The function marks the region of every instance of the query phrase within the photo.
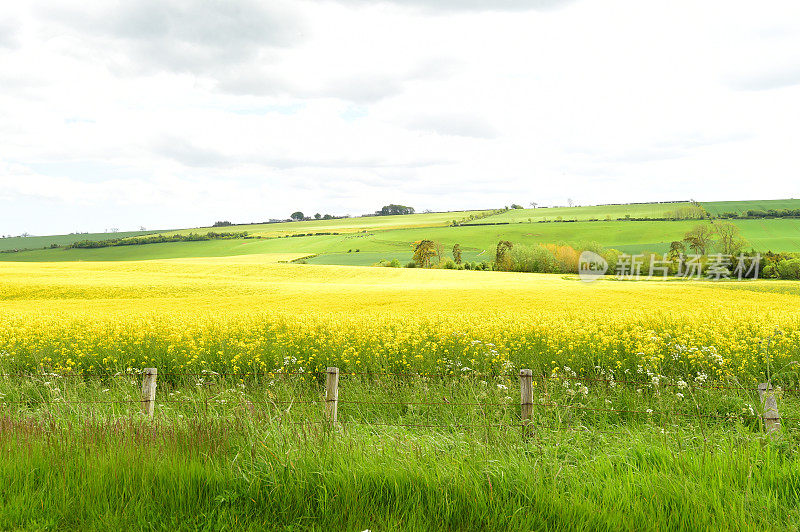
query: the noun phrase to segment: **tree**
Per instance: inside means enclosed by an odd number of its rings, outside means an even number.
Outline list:
[[[721,222],[715,224],[716,233],[719,237],[719,246],[721,253],[728,255],[734,255],[740,252],[746,243],[744,239],[741,236],[738,226],[730,222]]]
[[[683,241],[696,253],[700,255],[706,255],[708,249],[713,243],[714,230],[708,223],[696,226],[685,234]]]
[[[401,205],[391,204],[382,207],[379,211],[376,211],[376,214],[381,216],[392,215],[402,215],[413,214],[416,210],[412,207],[405,206]]]
[[[510,271],[512,267],[511,255],[510,251],[514,245],[509,241],[501,241],[497,244],[495,261],[496,265],[496,269],[503,271]]]
[[[304,214],[300,211],[296,211],[290,215],[290,218],[296,221],[300,221],[305,219],[305,218]]]
[[[667,256],[669,260],[674,261],[678,260],[681,255],[685,253],[685,245],[683,241],[672,241]]]
[[[453,246],[452,253],[454,261],[459,266],[462,262],[462,251],[460,246],[461,245],[457,243]]]
[[[573,207],[574,206],[574,202],[572,198],[568,198],[568,205],[569,207]]]
[[[430,240],[422,240],[415,242],[415,245],[413,257],[413,261],[420,267],[427,268],[431,266],[431,260],[437,253],[436,245],[434,241]]]
[[[511,207],[511,209],[523,209],[523,206],[522,206],[518,204],[512,204]]]
[[[534,202],[530,202],[529,204],[534,210],[538,205],[538,203]]]
[[[314,218],[318,220],[322,218],[322,215],[320,213],[316,213],[314,216]]]
[[[438,265],[442,264],[443,260],[444,260],[445,250],[444,246],[441,242],[435,241],[435,249],[436,253],[435,254],[437,266]]]

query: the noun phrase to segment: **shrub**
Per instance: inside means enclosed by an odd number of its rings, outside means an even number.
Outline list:
[[[563,273],[577,273],[578,269],[578,264],[580,253],[571,246],[564,244],[560,245],[549,244],[545,246],[554,256],[558,263],[559,271]]]
[[[779,262],[776,264],[778,277],[782,279],[796,280],[800,280],[800,258],[794,258],[796,259],[784,260]]]
[[[558,273],[558,264],[554,255],[547,249],[539,245],[531,246],[518,245],[511,249],[511,270],[519,272]]]

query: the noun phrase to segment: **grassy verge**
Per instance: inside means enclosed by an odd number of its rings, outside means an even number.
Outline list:
[[[0,419],[0,529],[117,529],[455,530],[734,530],[796,529],[800,523],[800,460],[797,453],[798,423],[787,417],[780,438],[766,439],[753,416],[713,417],[744,409],[753,398],[748,391],[684,388],[685,396],[657,387],[594,386],[585,393],[569,380],[552,381],[536,390],[535,435],[524,440],[518,426],[518,391],[504,377],[453,380],[343,377],[340,392],[340,425],[331,431],[322,421],[321,382],[315,378],[234,379],[210,375],[189,378],[163,376],[154,421],[138,413],[138,379],[127,377],[108,379],[72,379],[45,376],[5,379],[0,384],[3,404]],[[782,409],[791,413],[798,400],[789,396],[781,398]],[[665,414],[682,410],[702,410],[700,418]]]

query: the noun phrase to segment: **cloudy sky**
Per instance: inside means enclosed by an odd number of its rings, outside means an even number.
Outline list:
[[[245,222],[287,217],[292,211],[358,215],[395,202],[433,210],[498,207],[512,203],[552,205],[663,200],[750,199],[800,197],[800,2],[556,0],[234,1],[142,0],[4,2],[0,10],[0,234],[38,234],[205,225],[221,219]]]

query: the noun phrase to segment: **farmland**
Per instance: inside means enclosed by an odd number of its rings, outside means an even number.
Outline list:
[[[663,251],[697,222],[612,220],[449,226],[444,216],[423,216],[335,220],[338,232],[312,221],[269,225],[304,237],[262,233],[258,237],[81,249],[62,248],[3,254],[0,264],[0,469],[0,528],[96,528],[151,529],[154,521],[169,529],[290,529],[303,522],[302,529],[572,529],[577,522],[591,529],[763,529],[800,527],[800,417],[800,284],[790,281],[601,280],[585,284],[577,276],[464,270],[364,267],[385,258],[410,259],[412,242],[425,238],[463,246],[465,261],[491,260],[498,239],[530,244],[592,240],[626,251]],[[796,249],[797,219],[735,220],[750,243],[762,248]],[[779,435],[767,435],[757,385],[767,381],[775,385],[782,416]],[[158,368],[158,384],[152,420],[140,411],[142,368]],[[532,430],[521,427],[520,369],[532,369]],[[325,371],[339,367],[337,424],[326,418]]]
[[[664,218],[669,212],[673,212],[677,209],[691,206],[690,202],[674,202],[672,203],[651,203],[616,205],[581,206],[577,207],[560,207],[513,209],[478,221],[477,223],[493,223],[504,222],[511,223],[565,220],[579,221],[594,220],[613,220],[629,218]]]
[[[30,249],[16,253],[2,253],[2,260],[32,262],[153,260],[177,258],[234,256],[285,253],[301,256],[314,255],[310,263],[367,266],[383,260],[396,259],[403,264],[410,262],[414,243],[423,239],[433,239],[449,250],[456,242],[463,248],[465,261],[491,260],[497,242],[503,240],[525,245],[566,243],[575,246],[588,242],[627,253],[666,253],[672,241],[681,240],[686,232],[700,222],[689,220],[657,220],[640,218],[659,218],[689,203],[661,203],[580,207],[514,209],[493,214],[489,211],[466,211],[395,216],[379,216],[232,226],[213,231],[247,231],[248,238],[81,249],[38,249],[53,244],[75,242],[75,236],[14,238],[0,240],[5,249]],[[761,252],[800,252],[800,220],[792,218],[774,219],[736,219],[732,221],[740,229],[746,248]],[[723,202],[702,204],[712,212],[726,212],[759,208],[792,208],[794,199],[776,202]],[[213,228],[197,228],[161,233],[165,235],[205,234]],[[111,235],[81,235],[87,239],[105,240]],[[119,234],[121,238],[136,235]],[[453,221],[466,224],[453,226]]]
[[[107,239],[113,237],[123,238],[156,233],[158,231],[133,231],[129,232],[105,233],[80,233],[65,235],[16,237],[0,238],[0,251],[17,249],[22,250],[29,250],[45,248],[52,246],[63,246],[68,245],[80,240],[92,239],[96,240]]]
[[[750,210],[791,209],[796,209],[800,208],[800,199],[783,199],[781,200],[758,200],[736,201],[702,202],[702,205],[706,210],[715,215],[727,213],[743,214]]]
[[[306,522],[309,528],[481,528],[527,529],[582,521],[597,529],[645,528],[653,518],[677,528],[711,527],[753,529],[796,525],[800,467],[793,445],[799,428],[790,415],[800,404],[792,392],[781,395],[786,447],[768,445],[753,414],[759,407],[755,386],[770,372],[776,384],[793,391],[800,383],[798,368],[790,363],[800,356],[800,290],[791,282],[600,281],[586,285],[572,276],[284,264],[293,255],[253,255],[230,258],[68,263],[0,263],[0,364],[6,377],[0,383],[3,466],[1,526],[147,528],[154,518],[169,528],[222,527],[231,521],[246,529]],[[331,433],[322,422],[320,372],[330,365],[341,368],[339,428]],[[535,437],[520,440],[518,369],[531,367],[535,375]],[[159,383],[154,422],[138,414],[139,370],[158,367]]]
[[[698,370],[717,378],[729,377],[756,382],[767,370],[758,343],[778,327],[784,332],[774,343],[775,363],[782,365],[798,356],[798,285],[788,282],[723,283],[676,281],[625,282],[610,280],[587,285],[572,277],[461,271],[357,268],[274,263],[292,257],[280,255],[227,261],[208,259],[102,263],[2,264],[0,345],[4,368],[22,371],[115,372],[152,363],[167,370],[274,371],[284,366],[283,352],[298,359],[291,365],[317,371],[334,364],[346,371],[360,370],[442,372],[456,364],[484,372],[500,371],[504,364],[547,371],[553,362],[590,372],[597,365],[617,371],[636,371],[641,364],[676,374],[679,367],[669,368],[676,346],[711,348],[726,362],[720,366],[716,357],[696,355],[680,362],[680,372],[695,374]],[[493,344],[497,355],[485,358],[481,347],[470,347],[472,340]]]

